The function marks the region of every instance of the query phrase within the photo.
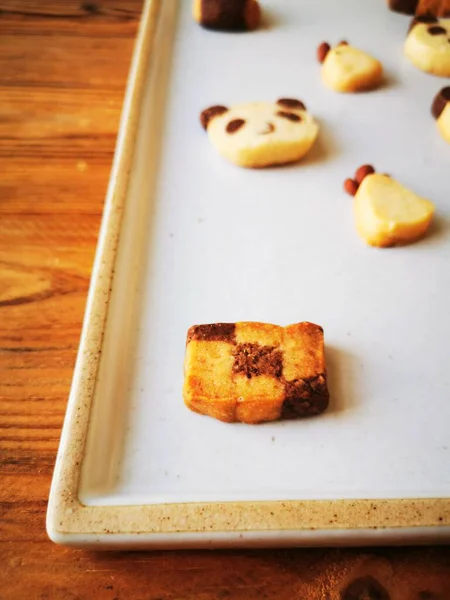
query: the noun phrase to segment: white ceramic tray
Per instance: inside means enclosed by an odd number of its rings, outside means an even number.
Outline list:
[[[389,12],[381,0],[264,1],[265,25],[257,32],[242,34],[215,33],[198,27],[191,19],[189,1],[151,0],[146,3],[129,82],[77,364],[52,487],[47,524],[50,537],[58,543],[85,546],[127,547],[411,543],[446,541],[450,535],[450,317],[449,148],[438,135],[429,111],[432,99],[445,82],[417,71],[403,58],[402,47],[409,19]],[[318,418],[253,426],[223,424],[187,411],[181,397],[186,329],[193,323],[252,320],[284,324],[307,320],[323,325],[326,336],[331,406]],[[208,105],[272,99],[291,97],[302,99],[321,124],[320,140],[302,163],[283,168],[251,171],[232,166],[215,154],[198,122],[199,112]],[[425,240],[408,247],[379,250],[365,246],[355,233],[350,199],[342,192],[342,181],[367,161],[436,203],[436,224]],[[321,41],[337,42],[344,37],[382,60],[387,76],[383,88],[367,94],[340,95],[323,88],[314,50]]]

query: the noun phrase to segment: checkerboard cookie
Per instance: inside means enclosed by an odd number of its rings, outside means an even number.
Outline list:
[[[240,31],[251,30],[257,28],[259,24],[261,11],[257,0],[194,0],[193,7],[193,16],[196,22],[208,29],[227,31]]]
[[[435,98],[432,107],[432,113],[436,121],[438,129],[443,139],[450,143],[450,87],[446,87],[441,89]]]
[[[289,98],[281,98],[276,103],[258,102],[235,105],[229,108],[221,105],[212,106],[202,111],[200,118],[201,124],[207,132],[210,141],[220,155],[238,166],[250,168],[266,167],[298,161],[309,151],[317,137],[320,128],[301,100]]]
[[[381,83],[383,71],[382,65],[379,61],[368,54],[350,45],[345,41],[341,41],[336,47],[332,48],[327,42],[323,42],[317,49],[317,57],[322,66],[322,81],[329,88],[338,92],[353,92],[374,89]]]
[[[404,53],[413,65],[425,72],[442,77],[450,77],[450,19],[438,19],[435,17],[427,15],[428,16],[420,16],[413,19],[404,46]]]
[[[307,322],[303,322],[285,327],[257,322],[239,322],[235,323],[222,323],[193,326],[188,330],[185,363],[185,376],[183,395],[185,403],[191,410],[227,422],[256,423],[284,418],[296,418],[319,414],[327,408],[329,399],[326,376],[323,331],[320,326]]]

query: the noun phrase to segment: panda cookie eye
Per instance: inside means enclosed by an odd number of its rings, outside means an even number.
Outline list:
[[[446,29],[440,26],[432,26],[428,27],[428,33],[431,35],[444,35],[447,33]]]
[[[284,111],[277,111],[276,116],[287,119],[292,122],[299,122],[302,120],[300,116],[292,112]]]
[[[244,126],[245,122],[245,120],[241,119],[234,119],[227,124],[226,128],[226,132],[230,134],[237,132],[240,128]]]

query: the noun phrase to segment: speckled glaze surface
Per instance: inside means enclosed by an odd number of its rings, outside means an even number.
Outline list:
[[[55,542],[83,547],[95,546],[137,548],[142,547],[200,547],[243,545],[249,546],[361,544],[446,542],[450,537],[450,504],[445,480],[440,481],[440,471],[436,468],[423,490],[416,483],[402,495],[402,490],[407,488],[407,476],[398,484],[380,485],[371,496],[370,477],[353,498],[351,486],[344,490],[345,478],[333,488],[308,491],[295,496],[300,484],[283,488],[274,482],[274,489],[255,490],[253,497],[249,489],[242,494],[232,492],[228,495],[219,481],[217,497],[213,499],[211,490],[195,492],[190,497],[185,488],[178,495],[175,486],[144,501],[146,493],[125,494],[115,502],[115,496],[93,490],[95,456],[99,456],[99,440],[103,441],[103,436],[114,435],[121,425],[105,417],[105,403],[112,395],[113,378],[106,375],[115,368],[110,360],[113,347],[118,345],[120,327],[127,329],[127,343],[132,343],[134,311],[124,317],[123,322],[117,319],[117,297],[121,289],[138,289],[142,265],[134,255],[134,248],[149,236],[145,226],[134,228],[134,221],[145,223],[152,206],[142,200],[143,192],[132,176],[133,169],[146,167],[149,183],[158,168],[160,131],[146,137],[146,152],[136,145],[139,130],[152,131],[144,122],[154,103],[161,103],[167,88],[155,74],[161,54],[165,53],[163,64],[170,59],[172,36],[160,34],[169,23],[171,27],[197,26],[187,19],[188,9],[182,8],[174,1],[147,0],[134,55],[114,162],[101,230],[77,364],[52,485],[47,520],[48,533]],[[341,332],[334,330],[331,314],[327,323],[319,309],[314,315],[309,306],[305,306],[305,312],[296,319],[293,312],[277,310],[278,300],[274,300],[274,307],[268,307],[266,319],[258,307],[253,319],[284,324],[298,320],[309,319],[324,325],[326,337],[329,331],[332,344],[342,348]],[[241,173],[214,156],[205,138],[194,148],[196,152],[204,143],[204,153],[209,156],[204,168],[224,187],[231,180],[239,189]],[[360,454],[350,448],[356,462],[360,463],[361,472],[372,469],[374,481],[382,481],[389,468],[372,460],[377,451],[370,453],[371,442],[370,431],[367,435],[367,449],[362,444]],[[249,34],[265,36],[278,28],[282,31],[301,24],[300,17],[296,16],[291,26],[285,17],[295,7],[293,2],[287,2],[277,15],[266,10],[266,24],[259,33]],[[314,186],[314,178],[321,177],[321,171],[308,180],[307,170],[329,162],[327,156],[333,145],[329,136],[327,142],[322,141],[310,163],[305,163],[306,190],[310,193]],[[205,92],[203,105],[191,98],[189,108],[193,120],[197,119],[199,111],[211,103],[232,101],[240,95],[234,88],[229,98],[217,97],[221,89],[213,87]],[[313,434],[279,427],[275,430],[258,430],[272,438],[292,440]],[[413,422],[412,433],[401,433],[407,443],[420,443],[420,412],[412,407],[411,412]],[[420,251],[442,255],[445,248],[440,245],[439,232],[430,242],[411,250],[413,254]],[[336,187],[337,202],[347,166],[342,164],[339,150],[337,164],[343,174],[342,181],[338,177],[339,170],[330,171],[331,190]],[[359,111],[356,98],[351,100],[356,120],[362,128],[369,96],[358,99],[365,107]],[[416,159],[426,167],[433,153],[439,154],[443,149],[433,147],[434,142],[427,138],[425,154]],[[398,25],[400,17],[386,11],[386,17],[377,17],[379,26],[382,19],[394,19],[394,26],[388,25],[385,36],[392,36],[399,31]],[[369,156],[361,158],[353,168],[373,156],[381,162],[384,150],[382,141],[373,143],[376,149],[368,151]],[[132,461],[119,456],[126,445],[126,441],[115,445],[117,456],[116,464],[125,472]],[[330,424],[337,415],[343,420],[353,407],[340,411],[336,399],[327,418]],[[203,44],[213,38],[200,36],[225,35],[202,31],[193,39],[192,44]],[[355,252],[360,252],[359,242],[349,223],[343,222],[344,236],[355,236]],[[324,39],[331,34],[333,14],[331,8],[324,27]],[[195,428],[201,417],[187,413],[185,426]],[[174,110],[177,87],[173,81],[170,93],[169,109]],[[305,28],[315,18],[313,8],[303,13]],[[270,188],[277,185],[276,175],[262,173]],[[415,76],[403,62],[399,67],[402,76],[411,78]],[[177,386],[173,394],[178,398],[177,411],[185,411]],[[304,85],[307,94],[303,99],[310,105],[309,96],[319,95],[318,89],[309,91]],[[213,431],[225,440],[229,433],[210,425]],[[286,89],[281,90],[279,82],[273,85],[275,95],[286,95]],[[250,295],[242,301],[247,309],[255,303]],[[335,115],[346,119],[347,109],[343,105]],[[119,280],[115,273],[124,273],[123,263],[127,265],[126,279]],[[398,250],[399,260],[410,260],[404,250]],[[432,460],[434,451],[424,448],[426,460]],[[184,65],[192,86],[196,76]],[[285,177],[292,181],[294,170],[284,169]],[[226,40],[233,45],[235,38],[221,37],[223,51]],[[330,395],[339,387],[333,375]],[[116,422],[123,414],[126,403],[117,410]],[[357,308],[351,306],[345,316],[350,319]],[[115,327],[106,325],[111,314],[116,321]],[[339,370],[339,361],[334,356],[331,367]],[[398,167],[404,174],[408,172],[404,160]],[[235,320],[249,317],[248,313],[233,315]],[[225,62],[225,77],[229,76],[230,62]],[[335,101],[328,91],[328,98],[322,107]],[[179,339],[183,340],[187,328],[180,328]],[[295,86],[288,86],[288,93],[296,96]],[[212,309],[203,321],[208,322],[215,313]],[[411,475],[413,482],[420,481],[420,474]],[[346,36],[346,31],[335,31],[337,37]],[[98,461],[100,471],[106,463],[103,458]],[[401,409],[393,408],[397,418],[401,417]],[[236,43],[241,46],[245,37],[238,37]],[[325,118],[321,120],[325,130],[329,129]],[[208,421],[203,419],[201,427],[208,428]],[[385,268],[370,262],[375,270]],[[440,166],[439,158],[434,168],[437,173]],[[243,437],[243,429],[238,429],[237,436]],[[181,380],[181,372],[176,374],[178,384]],[[217,314],[217,321],[228,317]],[[436,435],[443,435],[442,424]],[[149,449],[144,448],[145,453],[153,458]],[[314,65],[319,80],[319,65]],[[256,76],[260,77],[259,68],[255,66]],[[260,435],[252,430],[252,439]],[[442,407],[446,398],[437,401]],[[432,118],[429,131],[434,131]],[[347,139],[340,143],[347,144],[353,140]],[[439,189],[439,182],[434,185],[434,191]],[[311,46],[312,62],[315,46]],[[442,212],[445,208],[443,204],[437,208]],[[417,406],[418,398],[413,398],[413,404]],[[400,48],[403,39],[396,39]],[[266,93],[261,87],[256,93]],[[309,428],[320,427],[312,423]],[[379,167],[390,169],[388,164]],[[349,1],[349,8],[356,4]],[[270,211],[266,215],[270,223]],[[341,495],[336,489],[344,489]],[[428,268],[422,263],[421,270]],[[410,461],[414,465],[414,454]],[[406,130],[407,122],[401,127]],[[344,450],[343,460],[347,460]]]

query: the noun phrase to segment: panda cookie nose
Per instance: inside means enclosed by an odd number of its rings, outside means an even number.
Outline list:
[[[267,122],[263,128],[259,131],[258,130],[258,134],[263,135],[269,134],[273,132],[275,129],[274,125],[272,123],[268,122]]]

